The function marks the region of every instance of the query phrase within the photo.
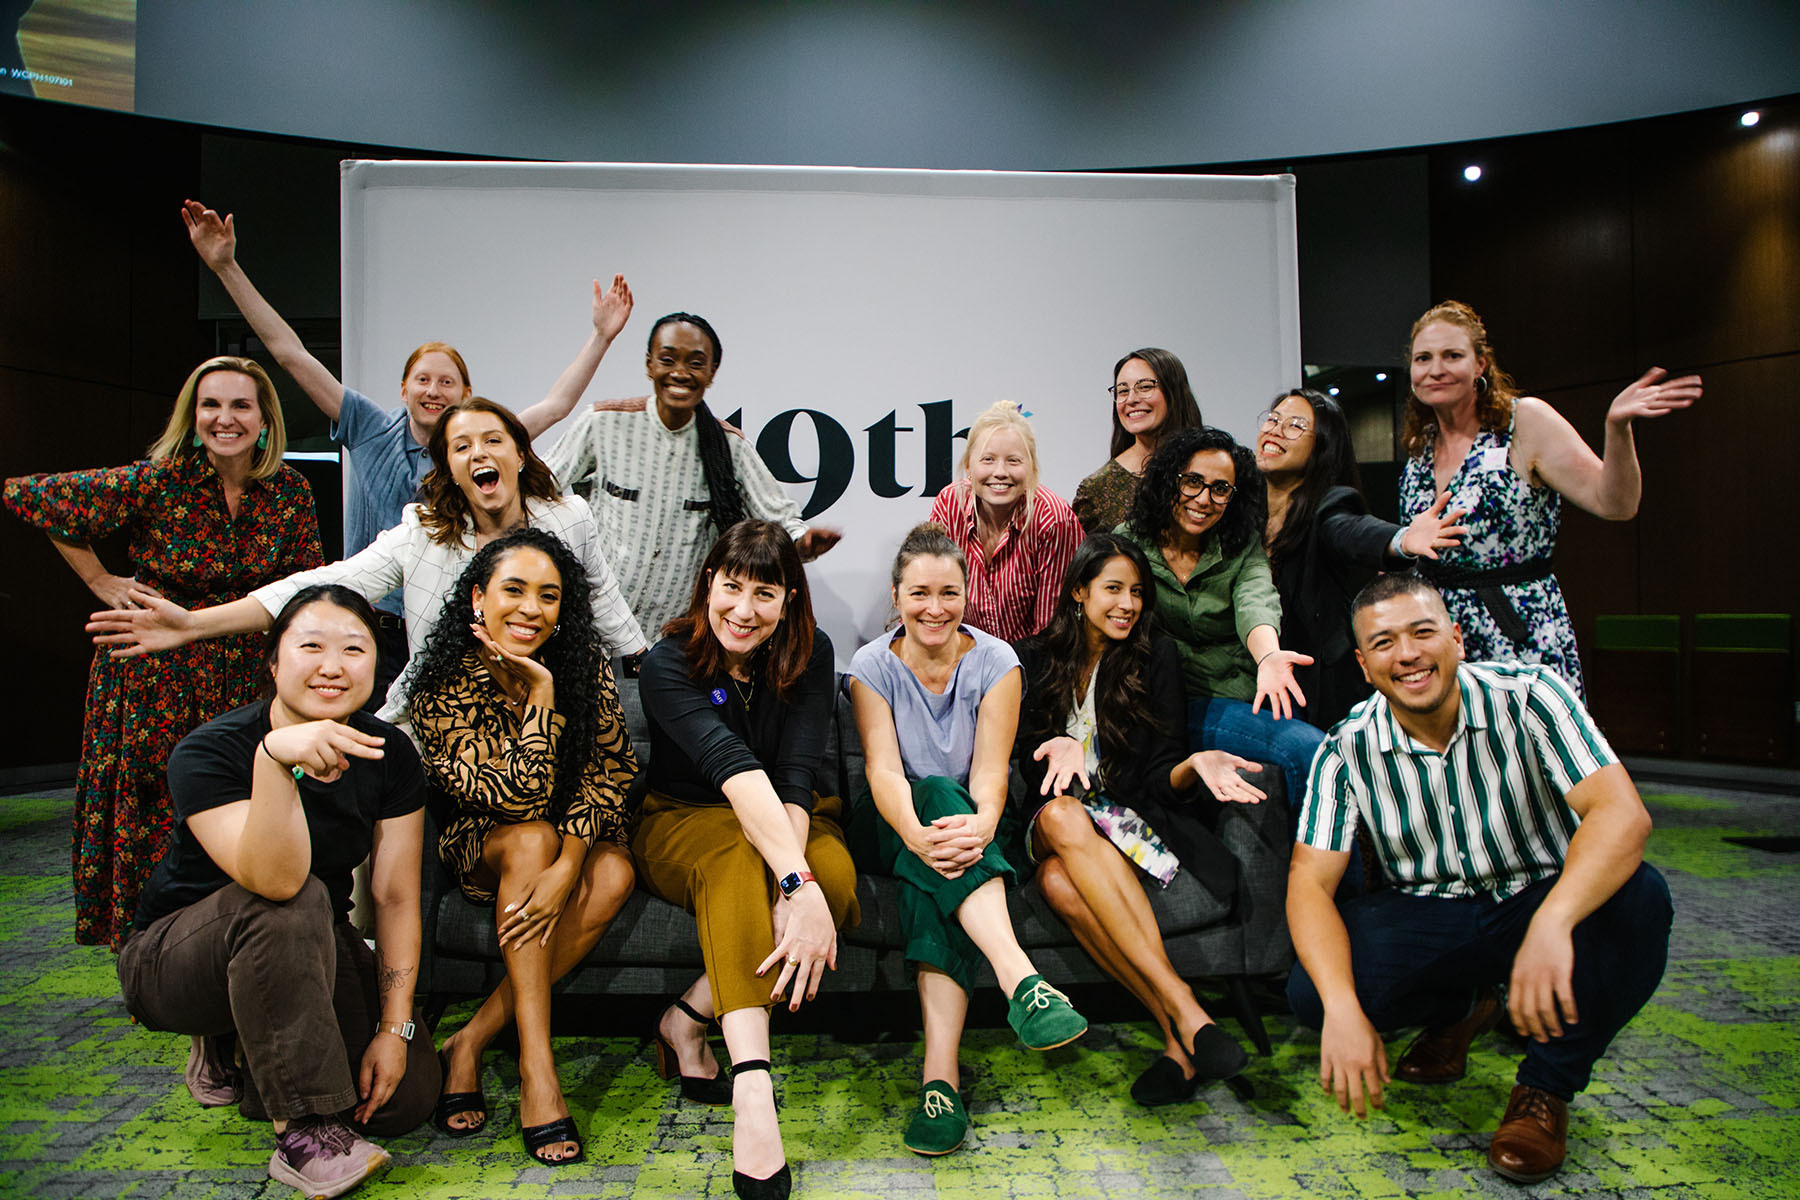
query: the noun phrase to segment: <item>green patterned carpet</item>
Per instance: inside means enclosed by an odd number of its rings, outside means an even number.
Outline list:
[[[1217,1087],[1189,1104],[1152,1111],[1131,1104],[1125,1089],[1158,1048],[1148,1023],[1097,1024],[1079,1046],[1040,1056],[1019,1050],[1005,1029],[972,1029],[966,1041],[974,1132],[962,1151],[941,1160],[921,1160],[899,1147],[899,1130],[918,1086],[915,1043],[848,1044],[818,1033],[777,1035],[774,1058],[797,1194],[812,1197],[1286,1197],[1611,1196],[1792,1198],[1800,1195],[1800,856],[1732,846],[1724,835],[1795,833],[1800,800],[1720,793],[1648,797],[1657,822],[1649,858],[1667,873],[1678,908],[1669,969],[1659,993],[1603,1061],[1593,1087],[1572,1106],[1569,1163],[1551,1183],[1520,1188],[1485,1170],[1485,1145],[1511,1086],[1512,1048],[1496,1035],[1478,1041],[1466,1081],[1437,1090],[1394,1084],[1387,1109],[1362,1124],[1340,1114],[1316,1087],[1316,1039],[1279,1016],[1269,1019],[1276,1055],[1252,1061],[1249,1101]],[[0,798],[0,1194],[39,1197],[292,1197],[266,1177],[270,1133],[228,1109],[200,1110],[180,1083],[187,1039],[137,1029],[123,1014],[109,952],[73,945],[67,850],[70,800]],[[498,1137],[453,1141],[427,1129],[387,1143],[397,1165],[356,1194],[374,1198],[730,1196],[729,1115],[686,1104],[655,1076],[636,1038],[565,1037],[557,1045],[569,1100],[588,1137],[588,1163],[561,1171],[527,1165],[516,1129],[517,1070],[496,1050],[484,1074]]]

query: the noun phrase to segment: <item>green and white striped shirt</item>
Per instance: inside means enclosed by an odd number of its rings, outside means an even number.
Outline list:
[[[1562,869],[1568,843],[1580,820],[1563,799],[1570,789],[1597,770],[1619,761],[1581,703],[1554,670],[1531,663],[1462,663],[1457,676],[1462,701],[1458,724],[1442,755],[1416,742],[1400,727],[1385,697],[1377,695],[1361,703],[1330,732],[1314,759],[1298,834],[1300,842],[1326,851],[1349,851],[1359,819],[1367,823],[1387,880],[1408,893],[1426,896],[1509,896]]]

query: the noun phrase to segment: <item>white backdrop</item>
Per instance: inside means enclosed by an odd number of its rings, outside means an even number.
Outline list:
[[[1293,178],[550,164],[346,162],[342,174],[343,379],[385,405],[399,403],[399,372],[410,349],[427,339],[451,342],[466,356],[475,390],[519,410],[543,396],[590,330],[590,278],[626,274],[637,308],[588,389],[586,400],[646,393],[643,344],[655,317],[681,309],[705,316],[719,332],[725,353],[708,405],[740,423],[803,506],[833,501],[809,521],[844,529],[845,541],[809,568],[819,620],[836,642],[840,660],[882,628],[890,612],[886,575],[901,534],[929,512],[927,484],[945,480],[970,419],[997,398],[1018,401],[1033,417],[1043,482],[1064,497],[1108,456],[1111,366],[1139,345],[1166,346],[1185,362],[1206,419],[1246,440],[1254,416],[1278,389],[1301,382]],[[541,453],[560,435],[554,428],[537,442]]]

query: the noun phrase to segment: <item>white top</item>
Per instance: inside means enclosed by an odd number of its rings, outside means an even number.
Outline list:
[[[449,546],[433,541],[419,520],[419,504],[406,505],[399,525],[379,533],[369,546],[348,559],[292,575],[249,593],[273,616],[301,589],[314,584],[339,583],[374,601],[402,587],[408,646],[412,660],[391,687],[379,717],[395,724],[404,723],[415,663],[455,583],[476,551],[468,533]],[[591,589],[593,615],[601,637],[613,655],[633,654],[647,647],[645,637],[621,594],[618,582],[601,549],[600,531],[585,500],[566,496],[553,501],[526,500],[527,523],[558,536],[584,565]]]
[[[597,411],[585,404],[544,458],[565,488],[588,500],[600,525],[604,554],[624,582],[625,596],[640,625],[653,633],[687,611],[696,574],[718,534],[710,519],[710,498],[698,448],[697,416],[676,431],[666,428],[650,400],[640,412]],[[747,515],[780,523],[796,540],[808,530],[796,507],[745,437],[727,432],[726,438]]]

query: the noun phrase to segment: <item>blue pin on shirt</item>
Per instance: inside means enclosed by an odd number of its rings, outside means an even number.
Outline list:
[[[727,701],[727,692],[722,687],[713,689],[710,694],[711,703],[715,706],[723,706]]]

